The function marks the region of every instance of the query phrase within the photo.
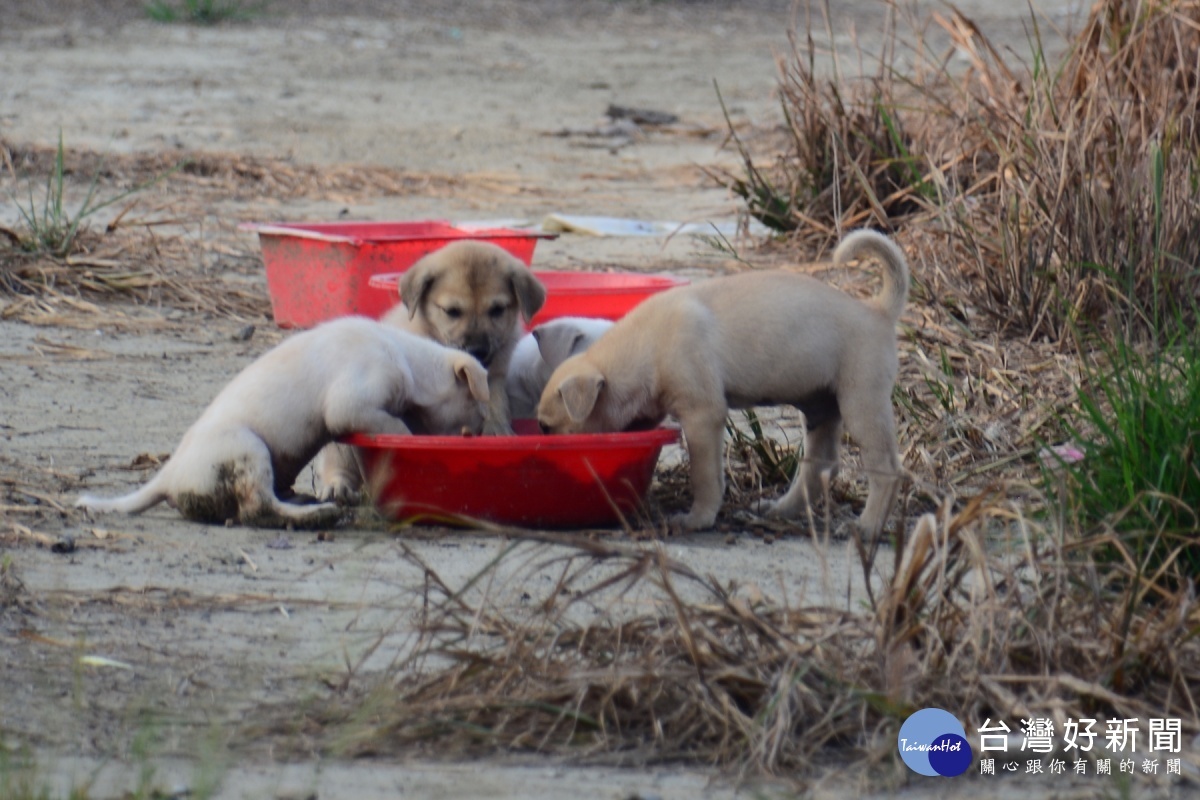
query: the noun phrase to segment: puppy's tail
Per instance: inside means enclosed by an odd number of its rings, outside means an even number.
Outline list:
[[[882,234],[872,230],[862,229],[853,232],[844,237],[835,250],[833,260],[837,265],[867,255],[872,255],[884,263],[883,288],[874,300],[894,322],[898,320],[906,304],[910,281],[908,265],[904,254],[892,240]]]
[[[119,512],[129,514],[138,514],[167,499],[169,494],[162,487],[162,471],[150,481],[135,492],[116,498],[107,499],[88,495],[81,495],[76,502],[74,507],[99,512]]]

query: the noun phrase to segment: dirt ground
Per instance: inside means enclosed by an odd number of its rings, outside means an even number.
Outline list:
[[[94,780],[91,797],[118,797],[151,764],[156,785],[169,794],[219,775],[219,797],[685,797],[790,792],[786,785],[746,787],[699,767],[581,768],[538,760],[468,763],[295,757],[296,742],[269,739],[227,750],[227,735],[263,704],[302,703],[348,677],[365,681],[405,648],[420,570],[400,552],[401,540],[454,584],[463,582],[494,557],[505,543],[434,528],[392,533],[370,525],[341,527],[328,536],[195,526],[163,507],[136,518],[87,518],[70,507],[80,490],[115,495],[141,483],[230,376],[285,335],[271,324],[257,240],[235,228],[241,221],[363,219],[539,220],[551,212],[735,225],[739,206],[697,166],[733,165],[714,82],[738,125],[774,123],[775,58],[786,51],[793,12],[785,0],[628,2],[609,0],[460,3],[311,1],[212,28],[151,23],[138,2],[0,2],[0,139],[16,152],[55,146],[60,129],[68,149],[110,154],[113,170],[150,159],[198,158],[207,170],[184,171],[141,193],[117,234],[95,240],[91,268],[145,270],[156,254],[203,277],[206,294],[146,304],[115,295],[53,293],[38,301],[0,296],[0,552],[6,570],[0,609],[0,753],[33,752],[42,776],[59,788]],[[798,602],[846,605],[861,598],[861,580],[844,544],[819,555],[807,535],[755,536],[734,521],[720,532],[670,539],[662,546],[698,571],[784,593]],[[599,238],[567,235],[538,246],[538,268],[623,268],[698,277],[740,268],[730,255],[699,236]],[[873,0],[834,2],[834,40],[848,51],[856,35],[868,51],[883,33],[881,5]],[[994,37],[1022,48],[1024,3],[959,2]],[[608,104],[667,111],[679,121],[663,128],[609,130]],[[0,225],[14,229],[27,183],[5,171],[0,181]],[[867,795],[874,789],[836,771],[815,788],[817,796]],[[1036,2],[1052,19],[1065,25],[1068,3]],[[953,791],[909,784],[913,796],[955,796]],[[119,206],[94,218],[101,231]],[[733,241],[752,260],[754,241]],[[240,299],[214,306],[212,294]]]

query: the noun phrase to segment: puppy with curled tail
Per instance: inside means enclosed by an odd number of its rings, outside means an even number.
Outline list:
[[[339,436],[353,432],[405,434],[413,430],[432,433],[479,432],[490,400],[486,370],[471,355],[363,318],[349,317],[331,321],[289,338],[243,369],[217,396],[185,434],[167,464],[140,490],[115,499],[82,496],[75,505],[91,511],[137,514],[165,500],[189,520],[220,524],[231,520],[257,527],[320,527],[335,523],[341,512],[333,502],[303,505],[285,501],[299,472],[323,446]]]
[[[887,236],[862,229],[846,236],[833,253],[837,264],[871,255],[883,265],[883,289],[874,297],[862,302],[809,276],[778,270],[749,272],[706,280],[655,295],[637,306],[586,351],[563,362],[552,374],[539,402],[538,419],[544,431],[565,433],[618,431],[659,422],[668,414],[679,420],[689,453],[693,505],[673,522],[687,530],[712,527],[724,494],[723,442],[728,409],[785,404],[797,407],[806,418],[804,461],[787,492],[767,509],[772,516],[799,517],[807,502],[822,497],[822,476],[837,473],[843,425],[860,446],[869,482],[869,495],[858,525],[870,537],[880,534],[903,479],[890,400],[897,373],[896,326],[908,298],[909,270],[904,254]]]

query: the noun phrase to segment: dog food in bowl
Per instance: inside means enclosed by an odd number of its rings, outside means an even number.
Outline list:
[[[468,525],[477,520],[509,525],[543,528],[579,528],[611,526],[635,517],[649,488],[661,448],[678,440],[678,430],[661,428],[644,431],[605,434],[541,435],[534,420],[513,420],[517,436],[480,437],[351,435],[340,440],[360,448],[367,481],[378,509],[391,520],[431,520]]]
[[[618,320],[644,299],[658,292],[689,283],[686,279],[669,276],[659,276],[625,272],[578,272],[534,270],[534,274],[543,284],[547,291],[546,302],[530,323],[529,328],[565,316],[600,318]],[[399,285],[402,273],[390,273],[373,276],[368,283],[386,299],[386,308],[400,300]]]
[[[445,221],[396,222],[246,223],[238,227],[258,233],[275,322],[282,327],[309,327],[330,318],[353,314],[380,317],[395,303],[367,284],[373,274],[402,272],[425,255],[457,239],[483,240],[499,245],[527,264],[531,263],[537,240],[555,235],[505,228],[478,229],[457,227]]]

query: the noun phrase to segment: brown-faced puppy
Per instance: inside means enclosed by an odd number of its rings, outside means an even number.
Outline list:
[[[299,472],[324,445],[341,435],[356,432],[404,434],[412,428],[433,434],[480,430],[489,398],[486,370],[470,355],[365,318],[349,317],[332,321],[289,338],[243,369],[218,395],[186,433],[169,461],[143,488],[123,497],[108,500],[84,495],[75,505],[92,510],[137,514],[165,500],[189,519],[215,524],[233,520],[260,527],[321,526],[335,522],[340,512],[333,503],[302,505],[284,502]]]
[[[782,271],[751,272],[709,280],[664,292],[642,302],[586,351],[565,361],[552,375],[539,403],[538,420],[547,432],[608,432],[661,421],[668,413],[680,421],[689,453],[694,505],[675,522],[688,529],[711,527],[723,498],[722,444],[728,409],[789,403],[804,412],[806,427],[804,462],[790,488],[768,511],[775,516],[798,516],[809,499],[822,497],[822,474],[838,470],[842,421],[860,446],[869,481],[869,497],[858,524],[872,537],[881,531],[899,488],[901,468],[895,435],[891,395],[898,367],[894,330],[907,298],[909,271],[902,251],[884,235],[866,230],[849,234],[837,247],[833,260],[839,263],[870,254],[884,264],[882,292],[865,303],[808,276]]]
[[[447,245],[423,257],[400,277],[401,302],[382,318],[382,322],[467,352],[479,360],[488,371],[490,402],[483,428],[484,435],[512,435],[511,418],[505,384],[512,353],[524,332],[524,326],[545,303],[545,288],[521,261],[496,244],[465,239]],[[314,466],[321,488],[319,492],[321,499],[354,502],[361,484],[361,471],[353,451],[344,445],[330,445],[321,451]]]
[[[546,289],[522,262],[499,246],[486,242],[462,240],[450,244],[424,257],[401,276],[400,289],[403,302],[387,314],[382,321],[430,338],[442,344],[464,350],[477,358],[488,370],[491,403],[483,434],[512,434],[511,421],[505,387],[506,375],[513,351],[524,333],[524,326],[545,303]]]

